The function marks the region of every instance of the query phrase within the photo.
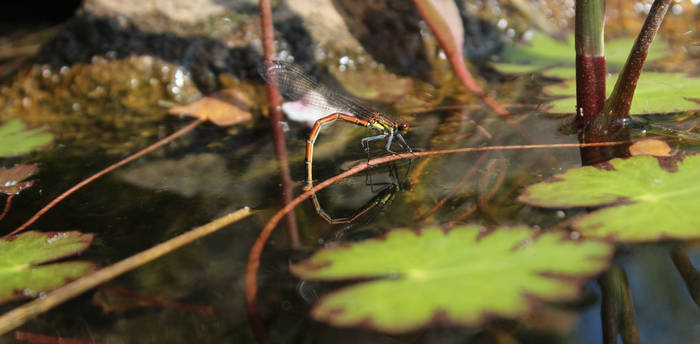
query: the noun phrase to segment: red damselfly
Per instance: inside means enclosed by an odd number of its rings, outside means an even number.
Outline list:
[[[303,104],[306,111],[314,112],[320,117],[313,126],[307,141],[305,158],[307,177],[307,183],[304,189],[309,189],[313,186],[312,169],[313,151],[315,142],[321,130],[330,126],[337,120],[343,121],[375,130],[380,134],[363,138],[360,145],[369,153],[369,142],[381,139],[386,139],[385,149],[393,155],[392,146],[393,142],[404,150],[409,152],[413,151],[401,135],[408,130],[408,124],[404,121],[395,121],[352,98],[321,84],[305,73],[297,66],[291,63],[280,61],[274,61],[265,67],[264,76],[268,82],[275,83],[283,97]]]

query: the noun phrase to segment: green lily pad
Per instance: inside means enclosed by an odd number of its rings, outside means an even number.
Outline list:
[[[553,208],[590,207],[612,205],[595,211],[574,220],[572,226],[586,237],[601,237],[614,236],[618,241],[633,242],[642,242],[669,239],[681,239],[700,238],[700,176],[700,154],[682,157],[663,157],[641,156],[625,159],[614,159],[599,165],[574,168],[540,183],[528,186],[518,200],[534,206]]]
[[[78,261],[39,265],[39,264],[77,254],[89,247],[93,239],[93,235],[81,233],[76,231],[64,232],[43,232],[29,231],[11,238],[0,240],[0,302],[23,297],[35,297],[41,292],[53,289],[81,276],[94,271],[94,263]]]
[[[544,75],[566,79],[575,78],[575,62],[574,35],[570,35],[563,41],[556,40],[540,32],[536,32],[527,45],[519,44],[507,46],[502,56],[504,62],[493,64],[496,69],[505,73],[528,73],[541,70]],[[618,38],[605,43],[606,68],[614,72],[621,70],[634,43],[634,38]],[[647,63],[667,56],[670,51],[666,42],[657,39],[651,46],[647,58]]]
[[[687,111],[695,111],[700,109],[700,78],[681,73],[643,72],[639,79],[629,113],[635,115],[665,113]],[[575,83],[572,79],[563,83],[545,87],[545,93],[556,96],[565,96],[566,98],[556,100],[550,103],[551,107],[547,111],[551,113],[575,113],[576,100],[575,95]],[[618,74],[611,74],[606,79],[606,90],[610,93],[614,87]]]
[[[603,241],[576,241],[568,239],[565,232],[545,232],[535,237],[532,229],[525,227],[503,228],[488,232],[476,225],[456,227],[449,231],[434,227],[414,231],[401,229],[389,232],[385,237],[320,250],[307,260],[291,266],[291,272],[305,279],[330,280],[372,279],[330,293],[319,300],[312,310],[312,317],[339,326],[364,326],[391,333],[402,333],[435,323],[477,325],[494,316],[515,317],[528,313],[536,302],[571,299],[579,294],[581,284],[588,278],[600,272],[608,265],[613,249],[610,243]]]
[[[20,119],[14,119],[0,125],[0,157],[8,157],[20,155],[27,153],[41,146],[48,144],[52,139],[52,135],[43,131],[43,129],[37,129],[27,130],[26,126]]]

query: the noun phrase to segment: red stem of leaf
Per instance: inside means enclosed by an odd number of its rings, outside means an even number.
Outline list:
[[[281,200],[284,205],[289,204],[292,199],[294,185],[288,165],[288,156],[285,137],[282,126],[283,117],[281,111],[281,97],[279,91],[274,83],[268,82],[266,86],[268,98],[268,106],[270,117],[271,130],[274,149],[280,169],[279,173],[282,186],[281,195]],[[264,58],[265,66],[268,66],[273,60],[275,55],[274,40],[274,30],[271,12],[271,8],[269,0],[260,0],[259,4],[260,8]],[[287,233],[290,247],[295,248],[300,247],[300,241],[295,214],[290,212],[286,217]]]
[[[577,0],[575,6],[576,15],[575,20],[576,84],[577,114],[576,123],[580,131],[588,130],[603,110],[606,94],[606,86],[605,82],[606,72],[604,49],[604,31],[605,5],[603,0]],[[589,135],[581,134],[582,139]],[[593,142],[587,140],[582,142]]]
[[[13,198],[14,198],[15,194],[10,194],[5,201],[5,206],[2,212],[1,214],[0,212],[0,221],[5,217],[11,207],[11,203]]]
[[[60,202],[76,191],[95,180],[132,161],[170,142],[195,128],[204,121],[200,119],[194,121],[181,129],[165,138],[130,156],[98,172],[82,181],[60,195],[53,200],[23,224],[3,237],[6,239],[27,228],[47,212]]]
[[[603,109],[606,93],[606,86],[605,82],[606,74],[606,61],[604,56],[576,55],[576,87],[577,109],[577,121],[580,129],[587,128]]]

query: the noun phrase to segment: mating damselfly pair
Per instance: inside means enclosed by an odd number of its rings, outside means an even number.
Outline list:
[[[311,112],[319,118],[312,127],[306,146],[305,160],[307,176],[305,189],[309,189],[313,186],[312,167],[314,145],[321,130],[330,126],[338,120],[379,131],[379,134],[363,138],[360,145],[369,152],[369,142],[381,139],[386,139],[385,150],[393,155],[392,144],[397,144],[402,150],[410,152],[412,151],[401,134],[408,130],[408,123],[404,121],[393,121],[384,114],[372,109],[349,96],[344,95],[320,83],[305,73],[297,66],[291,63],[280,61],[274,61],[265,67],[264,76],[267,81],[276,85],[284,98],[304,104],[304,111]]]

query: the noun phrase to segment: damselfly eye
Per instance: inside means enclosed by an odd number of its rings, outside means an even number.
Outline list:
[[[398,122],[398,127],[399,131],[407,131],[409,127],[408,123],[403,121],[399,123]]]

